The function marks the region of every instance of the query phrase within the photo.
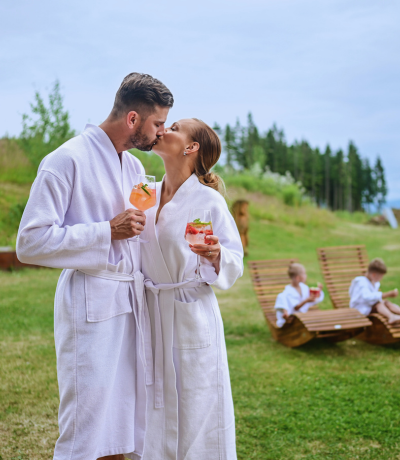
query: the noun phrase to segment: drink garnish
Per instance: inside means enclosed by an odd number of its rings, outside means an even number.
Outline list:
[[[193,220],[193,224],[200,225],[211,225],[211,221],[209,222],[203,222],[199,219],[201,218],[196,218],[198,219]]]
[[[144,192],[150,196],[151,196],[150,192],[145,188],[148,187],[148,184],[145,184],[140,187]]]

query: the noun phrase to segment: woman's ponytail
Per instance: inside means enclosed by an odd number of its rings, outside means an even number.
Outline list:
[[[221,153],[221,143],[219,138],[215,131],[212,128],[202,121],[195,118],[193,119],[197,122],[191,133],[192,140],[199,143],[199,149],[195,164],[195,168],[194,172],[202,184],[210,187],[217,191],[223,195],[225,194],[225,186],[222,178],[210,170],[219,160]]]

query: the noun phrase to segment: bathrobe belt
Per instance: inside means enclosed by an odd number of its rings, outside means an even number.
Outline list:
[[[143,359],[146,373],[146,384],[150,385],[154,383],[153,374],[153,361],[151,339],[151,326],[149,313],[146,300],[144,284],[144,276],[140,271],[136,271],[133,275],[105,270],[79,269],[78,271],[93,277],[130,283],[129,288],[132,296],[132,300],[134,303],[136,298],[137,309],[137,313],[133,305],[133,312],[135,316],[137,326],[139,333]]]
[[[205,285],[207,281],[200,279],[201,280],[190,279],[179,283],[161,284],[155,284],[149,279],[144,280],[143,274],[139,271],[132,275],[104,270],[100,270],[80,269],[79,271],[88,275],[105,279],[118,281],[133,282],[134,290],[132,297],[136,294],[138,309],[138,315],[137,322],[145,357],[146,377],[146,384],[151,385],[154,381],[155,385],[155,407],[160,408],[164,407],[164,360],[161,319],[158,297],[159,292],[163,290],[169,290],[177,288],[193,288]],[[154,380],[153,377],[153,369],[152,365],[153,361],[151,341],[151,330],[149,314],[147,306],[146,298],[144,294],[144,286],[154,293],[155,301],[154,323],[155,329],[155,346],[154,369]],[[132,284],[129,288],[132,289]]]
[[[181,288],[192,288],[199,287],[206,284],[206,281],[201,279],[200,280],[190,279],[179,283],[161,284],[154,284],[149,278],[144,281],[146,289],[147,289],[154,293],[155,301],[154,321],[155,321],[155,366],[155,387],[154,391],[155,395],[155,407],[160,408],[164,407],[164,394],[163,390],[164,384],[164,358],[162,334],[161,319],[158,295],[160,291]]]

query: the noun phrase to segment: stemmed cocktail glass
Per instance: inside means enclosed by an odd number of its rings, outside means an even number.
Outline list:
[[[211,216],[211,211],[202,209],[193,209],[189,215],[189,220],[186,227],[185,234],[185,238],[188,243],[192,245],[197,244],[212,244],[212,242],[208,242],[205,238],[210,235],[213,235],[213,232]],[[201,256],[197,255],[197,265],[195,279],[201,279],[200,270],[200,257]]]
[[[155,176],[145,175],[138,175],[140,182],[136,185],[134,185],[130,196],[129,200],[132,205],[139,210],[144,211],[156,205],[156,181]],[[139,235],[136,236],[137,241],[139,241]]]

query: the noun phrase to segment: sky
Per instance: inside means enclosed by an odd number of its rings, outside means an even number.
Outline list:
[[[28,111],[36,90],[45,95],[56,79],[60,80],[65,106],[70,111],[72,127],[81,132],[87,122],[101,123],[110,112],[116,91],[124,76],[133,71],[149,73],[164,82],[174,94],[175,104],[167,122],[194,116],[212,124],[234,124],[238,116],[243,124],[251,111],[256,124],[262,132],[275,124],[284,129],[288,142],[305,139],[313,146],[323,148],[329,143],[333,149],[346,148],[350,139],[356,143],[362,156],[374,162],[378,153],[383,161],[389,186],[388,200],[400,200],[400,93],[399,89],[400,75],[400,2],[363,0],[205,0],[198,2],[177,0],[172,2],[157,0],[138,1],[70,0],[32,2],[4,0],[0,5],[0,134],[18,135],[21,130],[21,116]]]

